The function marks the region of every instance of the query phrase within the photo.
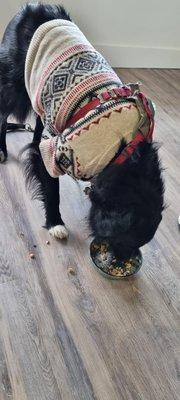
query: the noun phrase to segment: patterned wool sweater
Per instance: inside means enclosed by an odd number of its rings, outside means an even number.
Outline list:
[[[26,88],[35,111],[41,118],[44,125],[43,139],[40,144],[40,150],[45,165],[50,175],[54,177],[67,173],[75,178],[89,179],[103,170],[115,156],[119,148],[122,137],[130,144],[140,126],[144,136],[148,135],[149,129],[149,124],[137,86],[124,86],[116,74],[100,53],[97,52],[73,22],[64,20],[54,20],[41,25],[35,33],[31,41],[27,55],[25,69],[25,78]]]

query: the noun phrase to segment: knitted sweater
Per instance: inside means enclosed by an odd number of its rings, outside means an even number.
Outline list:
[[[136,94],[139,89],[135,86],[125,87],[105,59],[94,48],[79,29],[73,22],[64,20],[54,20],[41,25],[36,31],[31,41],[27,55],[25,69],[25,78],[26,88],[35,111],[41,118],[44,125],[43,139],[40,144],[40,149],[43,160],[50,175],[54,177],[67,173],[73,177],[88,179],[100,172],[108,165],[118,151],[120,143],[123,138],[129,143],[134,138],[139,127],[145,126],[144,135],[148,133],[149,126],[141,100]],[[100,101],[94,107],[86,108],[89,104],[93,104],[94,99]],[[79,113],[80,117],[73,120]]]

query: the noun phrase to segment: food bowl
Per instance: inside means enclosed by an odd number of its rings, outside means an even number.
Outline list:
[[[122,279],[133,275],[138,272],[141,267],[142,263],[142,254],[140,250],[133,254],[131,258],[127,260],[121,261],[117,261],[110,246],[107,242],[102,242],[94,239],[90,246],[90,253],[93,263],[97,270],[101,273],[106,277],[112,279]]]

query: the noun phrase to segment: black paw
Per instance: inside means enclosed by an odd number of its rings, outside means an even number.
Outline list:
[[[6,161],[7,157],[7,151],[2,151],[4,150],[0,149],[0,163],[2,163]]]

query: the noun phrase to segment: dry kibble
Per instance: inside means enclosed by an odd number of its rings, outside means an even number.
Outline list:
[[[50,241],[48,239],[46,242],[46,245],[50,245]]]
[[[75,275],[76,273],[75,269],[71,267],[68,268],[68,273],[72,275]]]
[[[102,244],[100,247],[101,254],[102,253],[109,251],[108,250],[107,245]]]
[[[30,254],[29,252],[29,256],[31,259],[35,259],[35,254],[31,252]]]
[[[127,261],[123,261],[123,260],[118,262],[113,254],[109,244],[104,242],[100,243],[99,241],[94,240],[91,244],[90,252],[91,254],[92,259],[94,263],[99,270],[105,274],[109,275],[116,278],[121,278],[135,274],[140,268],[142,263],[142,256],[139,250],[138,254],[133,257],[132,257]]]
[[[24,233],[22,232],[20,232],[20,237],[24,237]]]
[[[107,254],[108,253],[104,253],[101,257],[102,261],[107,261],[107,257],[108,259]]]
[[[95,251],[99,250],[99,246],[95,244],[93,244],[93,250]]]

